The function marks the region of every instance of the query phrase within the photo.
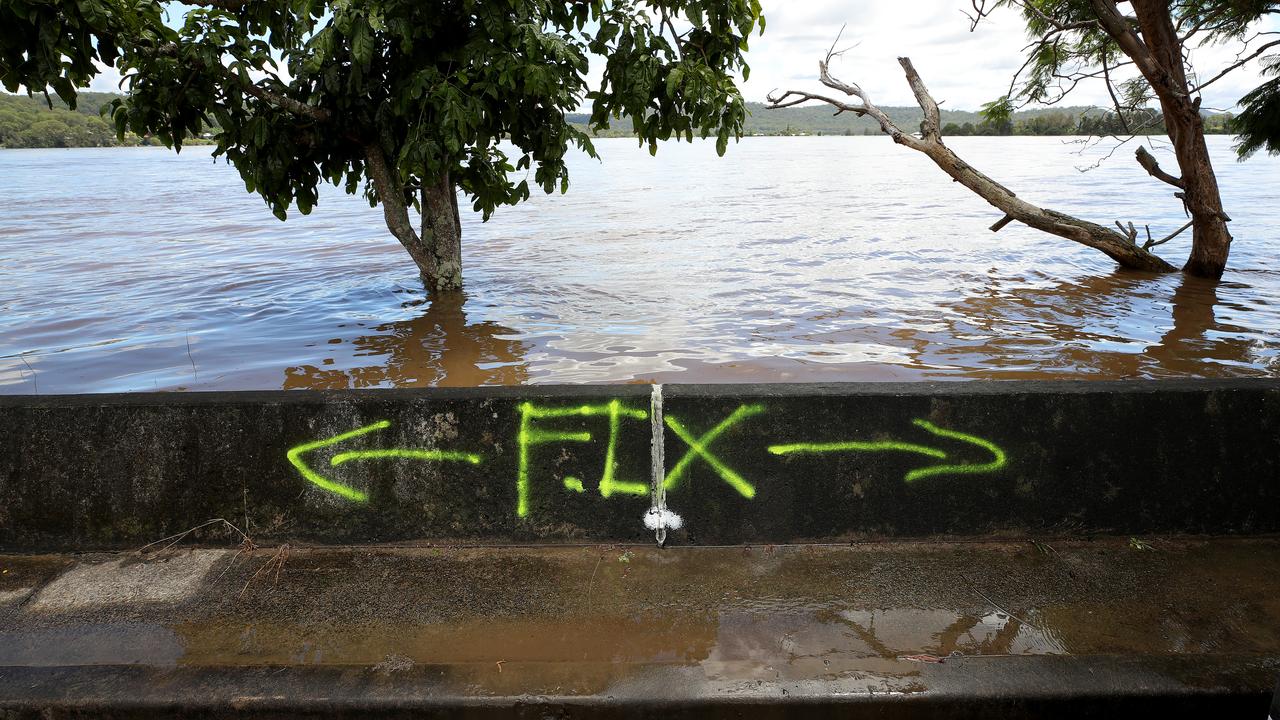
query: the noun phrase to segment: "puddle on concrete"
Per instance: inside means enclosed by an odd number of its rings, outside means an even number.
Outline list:
[[[276,580],[271,549],[209,563],[210,552],[131,562],[93,558],[47,582],[36,597],[60,597],[74,587],[103,605],[34,603],[0,610],[0,665],[145,664],[160,666],[335,666],[364,668],[372,679],[425,671],[461,692],[476,694],[612,694],[670,672],[728,691],[775,683],[859,692],[914,692],[925,666],[974,658],[1059,655],[1170,656],[1216,653],[1280,656],[1280,596],[1273,590],[1280,565],[1280,541],[1158,543],[1159,552],[1128,552],[1126,539],[1058,544],[1048,556],[1023,543],[925,543],[847,547],[711,548],[660,551],[652,548],[295,549]],[[162,577],[157,587],[184,590],[148,604],[136,601],[156,592],[138,579]],[[107,568],[118,586],[101,581]]]
[[[0,631],[0,666],[36,666],[53,667],[83,665],[142,665],[162,667],[174,667],[187,651],[184,640],[172,629],[153,624],[91,625]]]

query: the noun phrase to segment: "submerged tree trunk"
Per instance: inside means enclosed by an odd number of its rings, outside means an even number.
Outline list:
[[[1182,190],[1178,193],[1192,219],[1192,250],[1183,271],[1191,275],[1219,278],[1225,269],[1232,239],[1227,226],[1230,218],[1224,213],[1218,185],[1208,152],[1198,98],[1193,100],[1186,76],[1182,42],[1173,23],[1168,0],[1132,0],[1132,5],[1141,33],[1140,38],[1110,0],[1094,0],[1093,5],[1105,30],[1131,58],[1156,93],[1181,172],[1181,178],[1160,178]]]
[[[377,144],[365,145],[365,155],[368,175],[374,186],[383,209],[385,222],[389,230],[401,243],[416,264],[429,293],[457,292],[462,288],[460,229],[455,190],[447,173],[423,188],[421,200],[422,220],[422,234],[415,233],[405,200],[405,188],[388,165],[382,150]]]
[[[446,172],[434,181],[423,185],[421,202],[422,222],[421,238],[426,252],[426,266],[422,268],[424,281],[431,292],[454,292],[462,289],[461,229],[456,199],[456,191],[449,176]]]

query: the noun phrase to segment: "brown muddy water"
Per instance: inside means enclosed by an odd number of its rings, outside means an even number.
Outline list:
[[[412,264],[366,203],[329,187],[312,215],[278,223],[228,166],[211,162],[207,148],[0,151],[0,394],[607,382],[775,382],[860,380],[1226,377],[1280,375],[1280,157],[1234,162],[1229,137],[1210,138],[1236,240],[1230,270],[1220,283],[1122,273],[1100,254],[1018,227],[988,233],[997,213],[920,158],[882,137],[748,138],[717,160],[710,144],[665,145],[655,159],[626,139],[599,141],[602,163],[575,156],[571,192],[500,210],[489,223],[465,215],[466,298],[427,303]],[[1124,147],[1094,171],[1079,172],[1104,154],[1060,138],[954,138],[959,153],[1028,199],[1107,224],[1121,218],[1165,235],[1185,220],[1168,188],[1147,178]],[[1160,248],[1175,265],[1185,260],[1189,239],[1183,236]]]

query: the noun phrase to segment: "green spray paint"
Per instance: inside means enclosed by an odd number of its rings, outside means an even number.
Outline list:
[[[687,473],[689,467],[695,459],[701,458],[711,466],[722,479],[746,498],[753,498],[755,494],[755,487],[711,453],[708,448],[717,438],[735,424],[747,418],[764,412],[765,408],[761,405],[742,405],[724,420],[698,438],[694,438],[691,432],[672,416],[668,415],[664,417],[665,424],[689,446],[689,450],[664,477],[663,485],[666,490],[673,490]]]
[[[845,442],[819,443],[800,443],[768,446],[768,450],[771,454],[780,455],[799,453],[859,452],[874,452],[897,451],[910,452],[941,459],[946,459],[946,453],[930,447],[909,443],[894,441],[849,441]]]
[[[963,441],[984,448],[993,455],[993,461],[986,463],[954,464],[933,466],[911,470],[903,477],[907,483],[930,476],[954,474],[977,474],[991,472],[1001,469],[1007,464],[1007,455],[1002,449],[993,443],[977,436],[942,428],[922,419],[916,419],[912,423],[936,436]],[[855,441],[824,443],[801,443],[772,445],[767,448],[768,452],[777,455],[798,454],[818,454],[832,452],[875,452],[896,451],[909,452],[940,459],[949,457],[944,451],[918,444],[890,440],[886,441]]]
[[[481,464],[482,458],[477,454],[454,451],[401,449],[388,449],[384,450],[358,451],[339,453],[331,459],[330,464],[335,467],[344,463],[356,460],[397,459],[439,461],[461,461],[476,465]]]
[[[383,420],[366,426],[322,440],[301,444],[287,451],[286,457],[304,478],[321,488],[356,502],[367,502],[367,494],[351,487],[320,475],[302,460],[302,454],[337,444],[349,439],[390,427],[390,421]],[[441,461],[463,461],[479,465],[482,461],[481,456],[470,453],[451,451],[404,449],[376,450],[345,452],[334,455],[329,462],[334,467],[353,460],[394,459]]]
[[[915,419],[914,424],[935,435],[974,444],[989,451],[993,457],[992,461],[984,464],[964,464],[946,465],[922,468],[910,471],[904,479],[909,482],[926,477],[947,474],[978,474],[997,471],[1007,465],[1007,455],[1000,447],[985,439],[972,435],[939,427],[921,419]]]
[[[367,494],[341,483],[329,480],[314,471],[302,461],[301,457],[304,453],[330,446],[358,436],[389,427],[391,422],[384,420],[358,429],[322,440],[301,444],[287,451],[286,457],[305,479],[324,489],[356,502],[367,502]]]
[[[616,452],[622,417],[643,420],[648,418],[647,411],[624,407],[620,400],[614,399],[607,403],[566,408],[543,408],[526,401],[520,405],[521,418],[518,432],[517,517],[528,517],[530,488],[529,471],[529,455],[531,446],[559,442],[590,442],[592,433],[546,430],[534,427],[533,421],[540,419],[607,416],[609,425],[609,435],[604,468],[598,487],[601,495],[606,498],[616,493],[635,495],[647,495],[650,491],[647,483],[616,480],[617,457]],[[581,481],[575,478],[565,478],[563,482],[566,488],[576,492],[584,492]]]

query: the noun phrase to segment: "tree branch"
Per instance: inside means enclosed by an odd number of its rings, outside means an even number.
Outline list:
[[[304,103],[268,90],[256,84],[240,82],[243,91],[249,95],[269,103],[279,108],[300,116],[323,122],[332,119],[332,114],[329,110]]]
[[[387,228],[403,245],[420,268],[428,267],[429,259],[422,243],[409,218],[404,189],[396,173],[388,166],[384,152],[376,142],[371,142],[364,145],[367,173],[381,203]]]
[[[908,57],[900,57],[899,61],[925,118],[920,139],[903,132],[873,103],[859,85],[834,79],[828,69],[829,54],[819,65],[820,81],[826,86],[862,100],[862,105],[853,105],[804,91],[789,91],[777,97],[771,95],[769,108],[791,107],[807,100],[826,102],[838,108],[872,116],[880,123],[882,131],[896,142],[926,155],[945,173],[1002,212],[1004,216],[990,228],[994,233],[1015,220],[1037,229],[1097,249],[1126,267],[1150,271],[1171,272],[1176,270],[1173,266],[1136,244],[1136,232],[1121,235],[1103,226],[1046,208],[1040,208],[1018,197],[1007,188],[966,163],[944,144],[937,128],[940,113],[936,101],[932,98]]]
[[[196,6],[235,12],[244,8],[246,4],[246,0],[184,0],[185,4]]]
[[[1129,133],[1130,130],[1128,122],[1124,115],[1119,99],[1112,84],[1106,55],[1104,50],[1100,58],[1102,66],[1104,81],[1114,106],[1122,128],[1125,133]]]
[[[1151,51],[1133,30],[1129,19],[1117,10],[1115,0],[1090,0],[1102,28],[1136,64],[1146,78],[1154,84],[1154,77],[1163,74]]]
[[[275,92],[247,80],[238,73],[222,65],[217,66],[228,83],[241,88],[244,93],[282,109],[304,117],[323,122],[330,120],[333,116],[329,110],[310,105]],[[199,59],[183,58],[179,44],[170,42],[158,47],[157,51],[160,55],[177,58],[185,62],[194,63],[196,67],[206,67]]]
[[[1252,54],[1228,66],[1212,78],[1204,82],[1197,85],[1189,90],[1189,94],[1194,94],[1228,74],[1232,71],[1246,64],[1259,56],[1268,49],[1275,46],[1280,45],[1280,40],[1276,40],[1265,44],[1257,48]]]
[[[940,111],[936,102],[931,96],[909,58],[899,56],[898,61],[904,72],[918,104],[924,112],[924,119],[921,125],[922,135],[927,139],[940,140]]]
[[[1142,146],[1139,146],[1135,152],[1137,162],[1153,177],[1158,179],[1168,184],[1181,189],[1185,189],[1185,183],[1181,178],[1173,176],[1161,169],[1158,162],[1153,155]]]
[[[1148,239],[1143,245],[1144,250],[1166,243],[1192,226],[1195,220],[1189,220],[1187,223],[1169,235],[1159,240],[1153,240],[1151,236],[1149,227],[1147,227],[1147,233]]]

